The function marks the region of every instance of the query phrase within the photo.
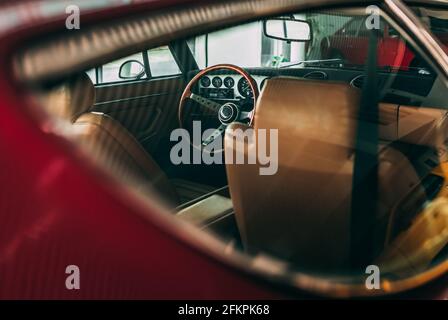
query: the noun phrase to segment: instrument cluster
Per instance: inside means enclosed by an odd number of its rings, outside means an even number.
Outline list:
[[[204,75],[199,82],[199,86],[200,94],[208,98],[222,100],[239,100],[253,97],[253,93],[247,80],[243,77],[239,75]],[[254,78],[257,84],[259,91],[266,77],[254,76]]]

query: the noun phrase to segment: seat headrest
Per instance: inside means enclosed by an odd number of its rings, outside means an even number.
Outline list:
[[[93,84],[89,77],[86,73],[81,73],[69,79],[61,85],[53,89],[47,94],[45,95],[43,103],[46,110],[51,114],[57,117],[73,122],[82,114],[89,111],[95,101],[95,89]]]
[[[345,83],[325,81],[326,82],[284,77],[280,77],[267,80],[258,100],[254,122],[255,129],[279,129],[290,137],[299,137],[350,148],[354,147],[355,135],[360,97],[360,91]]]

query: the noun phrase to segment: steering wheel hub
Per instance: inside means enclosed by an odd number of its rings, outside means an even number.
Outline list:
[[[237,119],[239,114],[239,109],[236,104],[229,102],[221,106],[218,112],[218,117],[221,123],[227,125],[231,123]]]

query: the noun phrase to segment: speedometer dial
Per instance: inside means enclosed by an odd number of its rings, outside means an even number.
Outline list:
[[[253,97],[253,93],[249,83],[248,82],[245,78],[241,78],[238,82],[238,90],[241,95],[246,98],[251,98]]]

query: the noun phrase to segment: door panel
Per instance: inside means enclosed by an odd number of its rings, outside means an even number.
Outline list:
[[[185,86],[184,80],[181,75],[173,77],[114,84],[102,85],[96,87],[96,102],[91,111],[104,113],[112,117],[118,121],[133,134],[136,138],[145,148],[150,153],[156,150],[160,142],[162,137],[166,136],[171,130],[177,126],[177,108],[181,94]]]

